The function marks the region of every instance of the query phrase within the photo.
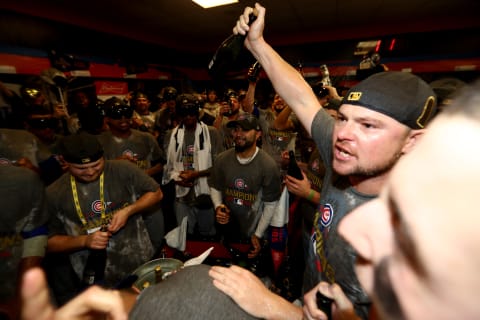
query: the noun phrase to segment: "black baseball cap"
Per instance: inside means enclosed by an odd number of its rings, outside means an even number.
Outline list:
[[[113,119],[120,119],[123,117],[128,118],[126,119],[133,117],[134,108],[128,105],[121,99],[117,97],[113,97],[108,99],[104,102],[103,107],[105,111],[105,116],[110,118]]]
[[[193,94],[179,94],[176,100],[176,112],[180,115],[184,116],[189,115],[199,115],[199,105],[198,101],[199,99]]]
[[[65,161],[76,164],[86,164],[94,162],[98,160],[103,156],[104,152],[103,148],[95,136],[87,133],[82,132],[77,134],[66,136],[60,140],[59,146],[59,150]]]
[[[254,116],[250,114],[242,114],[235,120],[233,120],[227,123],[227,127],[230,128],[235,128],[236,126],[240,126],[244,131],[255,130],[260,131],[260,126],[257,118]]]
[[[393,71],[388,71],[375,74],[362,81],[349,90],[343,100],[341,104],[349,104],[364,107],[384,114],[413,129],[421,129],[425,127],[428,122],[436,113],[436,95],[430,86],[420,78],[410,73]]]

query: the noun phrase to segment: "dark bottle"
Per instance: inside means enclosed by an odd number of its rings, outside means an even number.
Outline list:
[[[257,60],[249,69],[247,74],[247,78],[249,82],[256,83],[258,80],[259,74],[261,70],[262,66],[261,65]]]
[[[227,71],[231,69],[235,65],[239,58],[240,54],[244,49],[244,45],[245,35],[237,34],[238,35],[233,34],[226,38],[217,49],[208,66],[208,73],[212,78],[217,79],[223,77]],[[256,15],[253,12],[249,17],[249,26],[256,19]]]
[[[331,319],[331,306],[334,300],[328,297],[327,297],[318,291],[317,291],[316,295],[316,299],[317,307],[326,314],[327,318],[327,319]]]
[[[104,280],[106,263],[107,257],[107,252],[106,248],[104,249],[90,249],[88,258],[85,267],[83,275],[83,282],[84,286],[89,286],[95,284],[102,284]],[[107,226],[103,225],[99,231],[106,232],[107,230]]]
[[[227,250],[230,254],[232,259],[232,263],[239,266],[246,268],[248,267],[248,253],[241,252],[241,251],[233,247],[229,244],[224,243],[224,245]]]
[[[289,162],[287,171],[287,175],[291,176],[299,180],[303,180],[303,176],[302,172],[297,163],[295,157],[294,151],[290,149],[289,154]]]

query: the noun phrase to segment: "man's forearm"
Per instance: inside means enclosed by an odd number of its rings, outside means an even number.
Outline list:
[[[281,296],[277,295],[272,299],[276,300],[270,305],[274,307],[269,309],[270,313],[264,319],[271,320],[300,320],[304,319],[303,314],[303,309],[299,306],[297,306],[284,299]]]
[[[128,208],[128,215],[130,216],[134,214],[150,207],[156,204],[162,200],[163,196],[163,194],[160,188],[158,188],[157,191],[153,192],[148,192],[144,194],[133,203],[126,207],[127,210]]]
[[[47,252],[70,252],[80,250],[86,248],[86,241],[87,235],[74,236],[64,235],[54,235],[48,239]]]

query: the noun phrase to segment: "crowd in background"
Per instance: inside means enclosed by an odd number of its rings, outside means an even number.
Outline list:
[[[61,306],[85,289],[84,270],[91,250],[107,248],[108,254],[103,285],[113,288],[134,269],[157,257],[166,245],[164,235],[186,222],[188,239],[217,241],[228,247],[233,242],[250,244],[247,257],[268,265],[262,276],[269,279],[269,289],[293,302],[317,283],[306,285],[303,278],[308,246],[322,187],[325,167],[310,133],[280,95],[272,89],[266,94],[270,99],[259,98],[256,88],[259,78],[258,63],[249,69],[245,88],[237,90],[226,88],[221,92],[210,87],[202,92],[184,92],[174,86],[165,86],[155,95],[136,88],[124,96],[113,96],[100,101],[93,89],[73,89],[61,97],[40,77],[27,78],[18,92],[1,83],[0,90],[5,104],[0,113],[0,169],[2,173],[2,207],[10,208],[11,216],[2,217],[2,258],[9,262],[2,265],[0,273],[3,285],[0,297],[1,311],[13,318],[18,306],[18,277],[32,265],[42,266],[46,271],[55,303]],[[338,122],[337,112],[346,89],[317,81],[310,85],[320,104]],[[297,161],[303,172],[303,177],[292,178],[287,171],[293,160]],[[279,203],[283,191],[287,192],[289,207],[278,217]],[[328,177],[340,188],[345,181],[338,177]],[[439,92],[439,98],[448,98],[452,92]]]

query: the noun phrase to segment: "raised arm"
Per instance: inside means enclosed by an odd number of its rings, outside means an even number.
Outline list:
[[[255,8],[258,12],[257,18],[251,26],[248,25],[249,14],[253,12],[253,8],[249,7],[245,8],[243,15],[241,15],[232,31],[236,34],[247,34],[245,41],[245,45],[247,48],[261,64],[276,91],[294,111],[301,122],[310,134],[312,121],[314,116],[321,107],[317,99],[310,86],[296,69],[289,64],[264,40],[263,36],[265,12],[265,8],[256,3]]]

